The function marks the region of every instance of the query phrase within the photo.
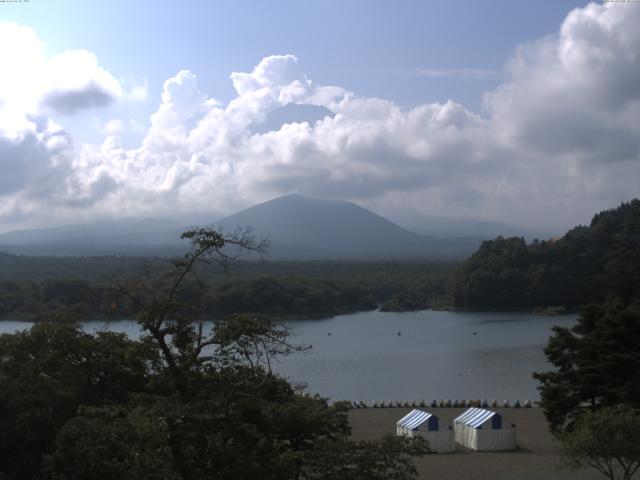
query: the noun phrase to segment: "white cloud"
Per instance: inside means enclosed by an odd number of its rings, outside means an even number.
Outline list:
[[[106,106],[121,98],[123,94],[120,83],[108,72],[98,65],[96,57],[90,52],[83,50],[72,50],[54,56],[48,61],[44,73],[46,83],[43,87],[41,102],[43,106],[55,112],[65,114],[72,114],[83,109]]]
[[[0,78],[0,104],[2,108],[1,127],[11,123],[16,131],[25,126],[24,118],[26,114],[47,114],[51,113],[72,114],[85,109],[106,106],[123,99],[138,100],[146,98],[147,92],[146,81],[132,79],[122,82],[99,64],[94,54],[85,50],[68,50],[49,57],[45,53],[43,44],[32,29],[17,24],[0,22],[0,63],[2,67]]]
[[[112,119],[107,121],[102,128],[105,134],[109,136],[120,135],[124,132],[125,126],[124,122],[119,119]]]
[[[265,88],[277,89],[288,88],[295,84],[296,88],[300,88],[304,89],[310,83],[299,68],[297,56],[290,55],[275,55],[264,58],[254,69],[251,73],[245,73],[235,72],[231,74],[231,79],[237,92],[240,96]]]
[[[219,103],[213,99],[208,99],[206,95],[200,92],[198,88],[196,75],[186,69],[179,72],[176,76],[165,81],[159,109],[151,117],[151,124],[159,128],[167,128],[183,130],[187,129],[193,125],[193,121],[197,120],[212,107]]]
[[[0,22],[0,64],[2,68],[0,79],[0,219],[20,222],[37,212],[46,217],[56,208],[77,204],[80,198],[99,199],[106,193],[109,173],[95,167],[83,172],[84,165],[77,163],[77,158],[84,149],[59,125],[49,117],[53,114],[70,114],[88,108],[105,106],[124,97],[126,93],[119,82],[109,72],[99,65],[95,56],[86,50],[67,51],[48,57],[44,52],[44,46],[33,30],[17,24]]]
[[[0,130],[0,149],[13,154],[1,156],[12,173],[0,181],[0,223],[41,213],[46,215],[161,214],[195,211],[229,211],[282,194],[294,192],[352,199],[383,212],[408,206],[423,213],[472,216],[487,219],[566,226],[586,219],[597,210],[638,195],[637,181],[640,176],[640,57],[640,10],[614,4],[592,5],[570,12],[559,33],[518,48],[505,68],[505,80],[485,96],[483,114],[475,113],[453,101],[403,108],[388,100],[359,96],[340,87],[316,85],[303,74],[295,55],[276,55],[265,58],[249,73],[235,72],[230,76],[238,95],[224,106],[200,90],[195,73],[185,69],[165,82],[160,104],[150,120],[150,129],[135,123],[146,135],[138,149],[124,149],[117,136],[126,124],[118,120],[104,126],[107,136],[102,145],[80,145],[43,117],[22,115],[23,123],[13,136]],[[290,103],[322,106],[336,114],[317,120],[284,124],[278,130],[255,134],[251,127]],[[130,88],[112,82],[94,59],[84,58],[80,78],[62,81],[70,91],[87,92],[88,78],[122,98]],[[34,52],[42,51],[37,39],[29,30],[22,32]],[[0,117],[17,110],[0,103]],[[446,74],[473,76],[479,74],[460,70]]]
[[[121,79],[120,81],[123,86],[124,90],[124,97],[131,100],[138,101],[147,100],[149,95],[148,90],[148,79],[144,78],[128,77],[130,78]]]
[[[552,36],[519,48],[508,64],[508,81],[486,96],[485,105],[494,121],[502,127],[501,135],[503,139],[525,149],[548,155],[567,155],[586,160],[611,162],[638,159],[640,140],[637,124],[640,103],[640,30],[633,27],[640,22],[640,9],[617,5],[591,5],[572,11],[565,20],[558,36]]]

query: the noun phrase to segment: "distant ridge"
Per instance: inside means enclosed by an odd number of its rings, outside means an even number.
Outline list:
[[[407,230],[381,216],[353,203],[340,200],[310,198],[295,194],[274,199],[246,209],[219,221],[218,225],[230,230],[238,225],[252,225],[257,236],[267,236],[272,240],[271,258],[338,259],[363,259],[459,258],[469,254],[480,244],[479,239],[440,239],[423,236]]]
[[[268,258],[275,260],[399,260],[422,259],[460,259],[472,253],[481,242],[481,238],[438,238],[420,235],[405,229],[379,215],[349,201],[311,198],[292,193],[251,207],[212,223],[229,231],[238,227],[252,227],[257,237],[270,237],[271,243]],[[180,233],[190,228],[171,220],[147,218],[115,220],[83,225],[75,225],[45,229],[19,230],[0,234],[0,251],[16,254],[70,256],[115,255],[160,256],[181,254],[187,247],[186,242],[179,240]]]
[[[183,230],[179,223],[168,219],[150,218],[127,218],[118,220],[107,220],[100,222],[76,225],[70,225],[50,228],[15,230],[0,235],[0,251],[10,253],[28,255],[78,256],[113,255],[159,256],[172,255],[184,250],[185,244],[178,239]]]

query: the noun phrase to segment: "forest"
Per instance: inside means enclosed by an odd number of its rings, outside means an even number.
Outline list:
[[[231,315],[220,322],[212,332],[206,332],[197,318],[197,306],[180,291],[185,282],[196,279],[195,266],[207,267],[225,258],[221,250],[227,240],[214,231],[203,229],[183,234],[192,241],[192,248],[184,257],[173,261],[168,271],[155,276],[151,271],[144,282],[134,279],[118,284],[116,298],[127,298],[136,308],[135,317],[145,335],[139,340],[131,340],[126,335],[112,332],[87,333],[61,312],[57,322],[41,322],[26,331],[0,336],[0,479],[25,480],[37,478],[53,480],[204,479],[336,480],[342,478],[411,480],[418,476],[412,457],[429,452],[425,440],[387,436],[376,441],[354,441],[349,438],[348,403],[331,404],[319,396],[302,395],[271,370],[271,363],[278,358],[310,347],[293,343],[285,326],[276,326],[266,317],[251,315]],[[246,238],[241,247],[253,250],[255,244]]]
[[[485,241],[476,252],[459,267],[454,276],[450,289],[451,298],[455,307],[476,309],[499,308],[526,308],[560,306],[575,310],[583,304],[604,302],[613,292],[626,303],[633,297],[637,298],[640,284],[640,200],[635,199],[616,208],[596,214],[589,225],[575,227],[559,239],[527,243],[521,238],[498,238],[492,241]]]
[[[185,299],[197,300],[201,314],[211,318],[220,318],[232,313],[261,313],[279,317],[313,318],[373,309],[380,305],[389,310],[421,309],[446,303],[447,285],[455,264],[447,262],[275,262],[237,261],[229,268],[196,268],[197,276],[182,284],[178,295]],[[171,260],[164,258],[121,257],[34,257],[0,254],[0,318],[18,320],[45,320],[61,314],[78,320],[102,318],[131,318],[135,312],[134,306],[124,298],[114,302],[113,293],[119,283],[136,279],[141,282],[151,271],[156,275],[171,268]]]
[[[640,282],[640,200],[634,200],[595,215],[589,226],[577,226],[560,238],[527,243],[523,238],[499,238],[483,242],[477,251],[461,264],[450,262],[372,262],[324,261],[308,262],[236,261],[231,268],[194,268],[194,277],[181,285],[178,295],[199,305],[199,314],[213,319],[236,313],[262,313],[277,317],[313,318],[378,308],[385,311],[404,311],[430,308],[493,309],[530,309],[543,308],[556,312],[575,311],[583,304],[605,301],[612,290],[626,302],[637,294]],[[132,318],[136,308],[126,299],[114,300],[114,291],[119,283],[135,280],[143,283],[152,271],[157,276],[171,268],[171,259],[157,257],[29,257],[1,253],[0,258],[0,318],[18,320],[42,320],[61,315],[78,320],[102,318]]]

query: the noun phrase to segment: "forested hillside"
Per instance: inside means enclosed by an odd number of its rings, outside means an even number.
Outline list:
[[[261,313],[277,316],[316,317],[372,309],[379,304],[389,304],[388,309],[399,309],[398,300],[404,301],[400,309],[419,309],[443,300],[454,263],[422,262],[409,263],[395,262],[375,263],[361,262],[237,262],[228,271],[212,268],[196,269],[198,281],[184,282],[179,293],[182,298],[198,305],[199,312],[208,317],[221,317],[234,313]],[[125,257],[31,257],[0,254],[0,319],[42,320],[63,314],[78,320],[102,318],[131,318],[136,311],[131,304],[122,299],[113,303],[113,289],[124,280],[143,280],[146,273],[166,271],[170,266],[169,259]],[[413,303],[405,305],[408,298]]]
[[[562,306],[573,308],[587,303],[601,302],[611,296],[616,296],[626,303],[640,296],[640,200],[635,199],[614,209],[602,212],[594,216],[589,226],[579,226],[571,230],[563,237],[557,240],[537,241],[528,244],[521,238],[501,238],[483,242],[478,251],[462,264],[456,274],[451,287],[453,301],[456,307],[473,308],[508,308]]]
[[[613,293],[627,304],[631,298],[640,298],[640,200],[634,200],[617,208],[595,215],[589,226],[578,226],[559,239],[528,243],[522,238],[501,238],[484,242],[474,254],[458,267],[452,262],[237,262],[229,272],[219,269],[196,269],[200,283],[182,285],[184,298],[197,301],[202,313],[208,316],[220,316],[241,312],[260,312],[272,315],[321,316],[373,308],[380,304],[384,310],[414,310],[432,307],[484,308],[527,308],[559,306],[575,309],[584,304],[603,301]],[[31,257],[0,254],[0,316],[4,318],[43,319],[61,311],[78,319],[93,318],[100,315],[131,316],[134,312],[130,305],[119,303],[113,309],[109,289],[122,278],[139,278],[149,271],[161,272],[171,265],[166,258],[118,257]]]

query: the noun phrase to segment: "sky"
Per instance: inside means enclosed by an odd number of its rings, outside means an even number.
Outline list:
[[[588,221],[594,213],[637,197],[640,179],[640,3],[567,1],[540,2],[478,1],[234,1],[200,2],[32,0],[0,4],[0,231],[122,217],[217,218],[262,201],[290,193],[350,200],[391,218],[430,216],[478,219],[561,230]]]

